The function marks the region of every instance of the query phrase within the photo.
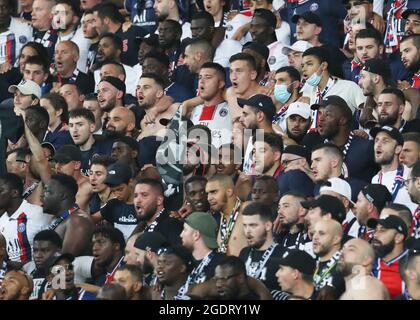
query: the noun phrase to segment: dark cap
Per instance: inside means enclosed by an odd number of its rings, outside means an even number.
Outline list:
[[[126,88],[125,83],[118,78],[116,77],[110,76],[106,76],[99,82],[101,82],[105,81],[109,83],[117,89],[117,90],[122,91],[125,93],[126,92]]]
[[[57,262],[63,259],[67,260],[71,263],[73,262],[75,258],[73,254],[67,253],[62,254],[57,252],[52,256],[47,259],[44,265],[45,274],[49,276],[50,270],[53,266],[57,264]]]
[[[389,66],[389,64],[382,59],[377,58],[373,58],[366,61],[362,69],[362,70],[376,74],[382,76],[385,82],[388,82],[391,77],[391,72]]]
[[[50,150],[51,154],[51,157],[55,157],[54,156],[56,152],[56,150],[53,144],[49,142],[45,142],[47,141],[43,142],[42,141],[41,146],[42,148],[46,148]]]
[[[342,202],[336,197],[329,195],[322,195],[317,198],[313,200],[305,201],[301,202],[302,207],[309,209],[319,207],[323,212],[330,213],[333,219],[341,223],[343,222],[346,216],[346,210]]]
[[[134,247],[141,250],[150,251],[157,253],[159,249],[167,245],[168,244],[166,238],[160,233],[156,231],[152,231],[154,232],[145,232],[140,235],[139,236],[136,240],[134,244]]]
[[[315,271],[316,266],[316,262],[314,258],[306,252],[301,250],[290,250],[285,252],[282,258],[278,260],[280,266],[285,266],[290,267],[297,270],[303,274],[308,275],[313,275]]]
[[[299,14],[294,15],[292,18],[292,22],[296,24],[300,18],[304,19],[307,22],[312,24],[316,24],[317,26],[322,27],[322,22],[319,16],[314,13],[310,11],[306,11],[306,12]]]
[[[107,176],[104,183],[111,186],[119,185],[124,183],[128,183],[128,182],[132,177],[132,172],[131,168],[127,165],[119,162],[117,162],[107,167]]]
[[[259,54],[267,60],[269,56],[269,51],[268,47],[258,42],[252,41],[254,42],[250,41],[246,43],[245,43],[242,49],[242,51],[245,49],[249,49]]]
[[[338,107],[343,110],[346,110],[347,112],[347,108],[351,113],[351,110],[348,105],[344,99],[336,95],[332,95],[325,97],[319,104],[315,104],[311,105],[311,109],[314,110],[316,110],[320,108],[321,107],[326,107],[329,105],[333,105]]]
[[[204,241],[208,248],[213,249],[218,248],[217,239],[218,226],[216,221],[210,212],[194,212],[185,218],[184,222],[194,229],[199,231]]]
[[[291,154],[302,157],[308,160],[310,155],[306,147],[299,145],[289,145],[283,150],[283,154]]]
[[[72,161],[80,161],[82,160],[81,151],[77,146],[73,145],[64,145],[57,151],[53,158],[56,162],[66,164]]]
[[[382,210],[388,202],[390,202],[392,199],[391,195],[387,188],[383,185],[379,184],[368,184],[361,190],[362,194],[366,197],[367,200],[375,206],[378,212],[382,211]]]
[[[259,8],[260,9],[255,9],[254,12],[253,17],[259,17],[267,21],[268,25],[269,25],[275,29],[277,24],[277,20],[273,12],[267,9]]]
[[[248,99],[244,99],[240,98],[237,99],[238,103],[238,104],[242,109],[244,105],[247,105],[252,106],[263,112],[267,117],[270,122],[271,122],[276,112],[276,109],[273,103],[271,98],[269,96],[262,94],[257,94]]]
[[[404,144],[404,140],[399,130],[393,127],[388,126],[385,126],[381,127],[375,127],[370,130],[370,134],[374,139],[379,132],[384,132],[388,134],[391,138],[397,141],[397,145],[402,145]]]
[[[193,268],[192,262],[193,258],[190,251],[180,244],[179,246],[169,247],[163,247],[159,249],[157,253],[158,255],[167,254],[171,254],[175,255],[180,258],[187,267],[188,271],[190,272]]]
[[[128,136],[122,136],[117,138],[114,140],[114,144],[116,142],[121,142],[129,146],[132,150],[137,151],[139,148],[139,143],[134,139]]]
[[[394,215],[390,215],[384,219],[374,219],[372,218],[368,220],[367,225],[370,228],[374,229],[376,228],[378,224],[383,226],[384,228],[389,229],[394,229],[398,232],[404,235],[406,239],[408,235],[408,231],[406,223],[398,216]]]

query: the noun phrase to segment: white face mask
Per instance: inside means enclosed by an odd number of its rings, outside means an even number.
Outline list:
[[[274,10],[277,11],[281,9],[285,5],[285,1],[283,0],[273,0],[272,5]]]

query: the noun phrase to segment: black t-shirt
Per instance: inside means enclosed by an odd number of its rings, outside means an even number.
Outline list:
[[[180,245],[182,244],[181,240],[180,235],[183,229],[183,224],[180,220],[170,217],[166,211],[163,211],[160,216],[156,219],[157,223],[155,227],[152,229],[148,227],[145,231],[150,232],[156,231],[162,234],[171,245],[174,246]]]
[[[288,250],[296,249],[300,250],[300,247],[307,243],[311,241],[308,236],[307,232],[304,231],[304,227],[303,225],[299,225],[301,231],[298,232],[293,234],[286,230],[274,235],[276,242],[279,243],[280,247],[284,249],[290,249]]]
[[[90,73],[90,69],[93,67],[96,62],[96,57],[98,45],[98,42],[94,43],[92,43],[89,47],[88,51],[86,64],[88,72],[89,73]]]
[[[30,297],[30,300],[34,300],[41,299],[42,294],[45,290],[45,287],[47,283],[45,274],[44,270],[40,269],[35,269],[30,275],[33,280],[33,289],[32,293]]]
[[[219,253],[216,252],[210,262],[196,278],[193,284],[197,284],[202,283],[209,280],[213,278],[215,274],[215,270],[218,265],[222,262],[226,255]],[[194,268],[198,267],[202,261],[203,260],[197,260],[193,259],[193,264]]]
[[[95,84],[94,78],[93,78],[92,74],[87,74],[80,71],[79,70],[75,80],[74,77],[66,78],[62,78],[61,81],[62,84],[73,83],[75,83],[77,87],[81,90],[83,94],[87,94],[92,93],[94,92]]]
[[[131,25],[124,33],[121,27],[115,34],[121,38],[123,45],[123,51],[121,57],[121,62],[126,65],[133,66],[138,63],[138,40],[142,38],[149,33],[143,28],[135,25]]]
[[[101,200],[98,193],[94,192],[89,202],[89,208],[90,214],[93,214],[99,211],[101,207]]]
[[[124,202],[117,199],[110,199],[100,210],[101,214],[104,219],[109,222],[113,224],[115,228],[119,229],[124,235],[126,239],[129,237],[136,226],[138,221],[135,209],[133,204],[128,204]]]
[[[90,163],[92,158],[95,154],[104,155],[110,155],[112,150],[112,148],[113,140],[96,140],[94,144],[92,145],[91,149],[85,151],[81,151],[81,155],[82,159],[81,164],[81,170],[86,176],[88,172],[90,167]]]
[[[416,132],[420,133],[420,119],[414,119],[406,122],[405,123],[402,128],[401,133],[412,132]]]
[[[258,280],[262,281],[267,288],[271,291],[276,290],[281,290],[278,283],[275,275],[279,268],[278,264],[278,260],[282,257],[284,253],[284,249],[279,245],[277,245],[274,250],[272,254],[268,259],[264,267],[257,277]],[[245,247],[240,251],[239,258],[246,264],[248,276],[250,273],[248,269],[259,264],[263,257],[265,250],[264,251],[252,249],[251,247]],[[251,261],[248,261],[250,257]]]
[[[316,289],[319,290],[324,287],[328,285],[334,287],[338,296],[340,296],[344,293],[345,289],[345,281],[343,277],[337,271],[337,263],[333,267],[330,260],[322,262],[319,262],[317,268],[318,272],[315,274],[319,276],[314,276],[314,280],[315,284],[316,279],[321,278],[321,280],[318,285],[316,285]]]

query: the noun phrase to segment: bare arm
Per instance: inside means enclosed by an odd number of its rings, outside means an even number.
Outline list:
[[[194,108],[195,107],[205,102],[204,101],[201,97],[200,97],[198,96],[185,101],[182,103],[183,111],[182,109],[183,114],[182,115],[190,119],[192,111]]]
[[[91,238],[93,231],[93,222],[86,217],[75,215],[69,219],[63,241],[63,246],[62,253],[70,253],[75,256],[79,256],[89,250],[91,246]]]

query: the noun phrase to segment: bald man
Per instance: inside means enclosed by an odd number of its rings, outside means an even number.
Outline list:
[[[221,216],[220,225],[218,236],[219,251],[228,255],[239,256],[240,251],[247,246],[247,240],[243,228],[243,222],[241,202],[234,191],[234,185],[230,176],[218,174],[208,180],[206,187],[206,191],[210,208],[213,213],[219,212]]]
[[[79,50],[77,44],[71,41],[67,40],[66,41],[62,41],[56,45],[54,56],[54,67],[56,72],[57,80],[53,85],[53,91],[58,92],[62,84],[71,83],[76,84],[79,89],[85,94],[93,92],[94,88],[94,79],[77,69],[77,63],[80,57]]]
[[[340,223],[335,220],[329,219],[322,219],[314,225],[313,246],[313,250],[318,259],[316,271],[313,278],[317,290],[320,290],[326,287],[334,288],[334,292],[332,292],[330,298],[338,298],[345,290],[344,278],[337,273],[337,266],[340,256],[341,242],[343,235],[342,227]]]
[[[362,239],[354,238],[345,243],[343,247],[341,256],[338,262],[337,271],[345,278],[346,290],[339,300],[389,300],[389,294],[384,284],[379,280],[371,275],[372,269],[372,264],[375,258],[374,250],[368,242]]]
[[[33,289],[33,282],[31,278],[24,271],[16,270],[12,270],[7,272],[3,280],[2,285],[0,291],[0,300],[28,300],[31,293]]]
[[[108,131],[119,133],[134,138],[138,137],[138,132],[135,127],[135,116],[133,112],[129,109],[125,107],[115,107],[109,114],[109,118],[106,127]]]

